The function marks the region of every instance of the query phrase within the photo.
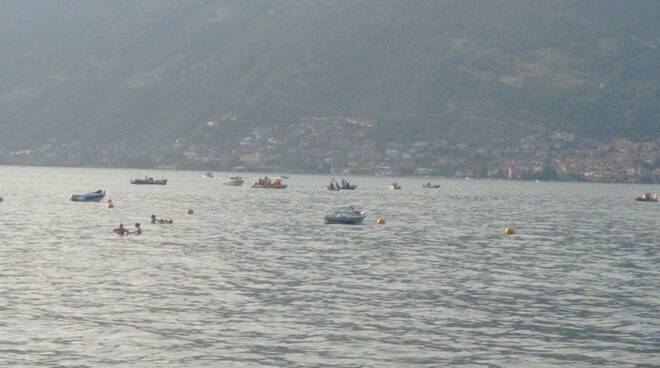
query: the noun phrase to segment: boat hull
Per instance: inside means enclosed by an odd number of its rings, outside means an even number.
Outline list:
[[[335,187],[329,186],[328,185],[327,190],[332,191],[351,190],[353,190],[357,189],[357,187],[356,185],[350,185],[352,186],[342,187]]]
[[[244,182],[242,181],[227,181],[229,182],[224,182],[221,184],[228,186],[242,186]]]
[[[256,184],[251,186],[253,187],[251,188],[264,189],[285,189],[289,186],[285,185],[281,185],[277,186],[271,185],[262,185]]]
[[[324,219],[325,224],[337,224],[354,225],[361,224],[364,220],[366,216],[356,217],[347,218],[335,217],[326,216]]]
[[[131,180],[131,182],[129,183],[136,185],[167,185],[167,179],[161,180],[146,181],[144,180],[134,179],[136,180]]]
[[[642,197],[638,197],[634,199],[636,200],[634,201],[645,202],[658,202],[658,199],[652,199],[654,198],[648,199]]]
[[[82,194],[73,194],[70,196],[70,200],[74,202],[100,202],[105,196],[105,191],[101,191],[103,192],[97,192]]]

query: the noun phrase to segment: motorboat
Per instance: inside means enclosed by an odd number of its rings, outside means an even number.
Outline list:
[[[259,179],[252,185],[252,188],[267,189],[286,189],[287,185],[282,183],[282,177],[276,177],[272,179],[268,177],[264,177]]]
[[[138,178],[137,178],[130,181],[131,184],[142,185],[167,185],[168,179],[155,179],[152,177],[146,177],[142,179]]]
[[[651,193],[652,192],[647,192],[642,195],[635,198],[635,201],[646,202],[658,202],[658,199],[657,194]]]
[[[347,206],[345,207],[339,207],[328,213],[324,217],[324,222],[327,224],[359,224],[363,222],[367,215],[365,211],[354,206]]]
[[[205,172],[202,177],[205,178],[213,178],[215,177],[213,173],[211,172]]]
[[[357,185],[352,184],[346,180],[342,178],[340,182],[338,182],[333,178],[327,187],[327,189],[331,191],[348,190],[355,190],[357,187]]]
[[[78,202],[98,202],[102,200],[106,194],[104,190],[100,189],[98,191],[81,194],[71,194],[70,199],[71,201]]]
[[[357,187],[357,185],[352,184],[348,181],[343,178],[342,178],[340,182],[340,189],[343,190],[355,190]]]
[[[243,178],[239,176],[233,176],[228,179],[231,179],[227,181],[222,183],[223,185],[232,186],[242,186],[244,182]]]
[[[400,190],[402,189],[401,185],[396,182],[392,182],[394,183],[389,184],[389,189],[392,190]]]
[[[427,188],[436,189],[441,187],[441,185],[439,184],[433,184],[430,182],[429,182],[422,185],[423,188]]]

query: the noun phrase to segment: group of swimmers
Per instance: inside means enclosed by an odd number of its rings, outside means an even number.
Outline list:
[[[142,235],[141,223],[134,223],[135,230],[131,231],[131,230],[125,228],[123,224],[119,224],[119,227],[113,229],[113,232],[121,236],[130,235]],[[166,220],[168,219],[157,218],[156,215],[151,215],[151,223],[154,224],[158,223],[161,224],[173,224],[173,219]]]
[[[142,230],[140,226],[140,223],[135,223],[135,230],[131,231],[125,228],[123,224],[120,223],[118,228],[113,229],[113,232],[121,236],[130,235],[140,235],[142,234]]]

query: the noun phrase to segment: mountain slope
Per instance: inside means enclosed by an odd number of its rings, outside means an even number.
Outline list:
[[[0,40],[9,52],[0,62],[0,147],[7,150],[32,147],[49,142],[103,146],[116,144],[141,146],[168,145],[179,138],[225,144],[251,128],[267,124],[291,124],[306,116],[387,116],[402,128],[385,140],[398,135],[448,137],[472,136],[479,129],[490,133],[472,139],[490,139],[502,122],[521,131],[557,130],[606,139],[618,136],[658,138],[660,109],[658,59],[660,2],[640,0],[629,4],[617,1],[570,1],[542,2],[505,0],[497,1],[251,1],[68,1],[39,3],[11,1],[1,10]],[[237,120],[212,133],[199,133],[200,125],[232,114]]]

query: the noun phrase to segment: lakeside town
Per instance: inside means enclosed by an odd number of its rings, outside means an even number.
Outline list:
[[[487,146],[445,139],[385,140],[378,136],[377,124],[367,119],[351,118],[308,118],[288,126],[276,125],[256,128],[236,140],[222,144],[191,142],[182,137],[167,145],[160,145],[157,152],[147,152],[134,148],[142,146],[127,143],[123,146],[87,147],[78,142],[63,144],[51,143],[27,149],[0,152],[0,164],[160,168],[167,169],[277,171],[342,174],[433,176],[507,179],[520,180],[548,180],[635,183],[660,183],[660,139],[641,142],[635,142],[625,138],[617,138],[607,142],[576,137],[574,133],[544,132],[521,136],[515,143],[496,139]],[[207,122],[209,129],[215,128],[216,122]]]

